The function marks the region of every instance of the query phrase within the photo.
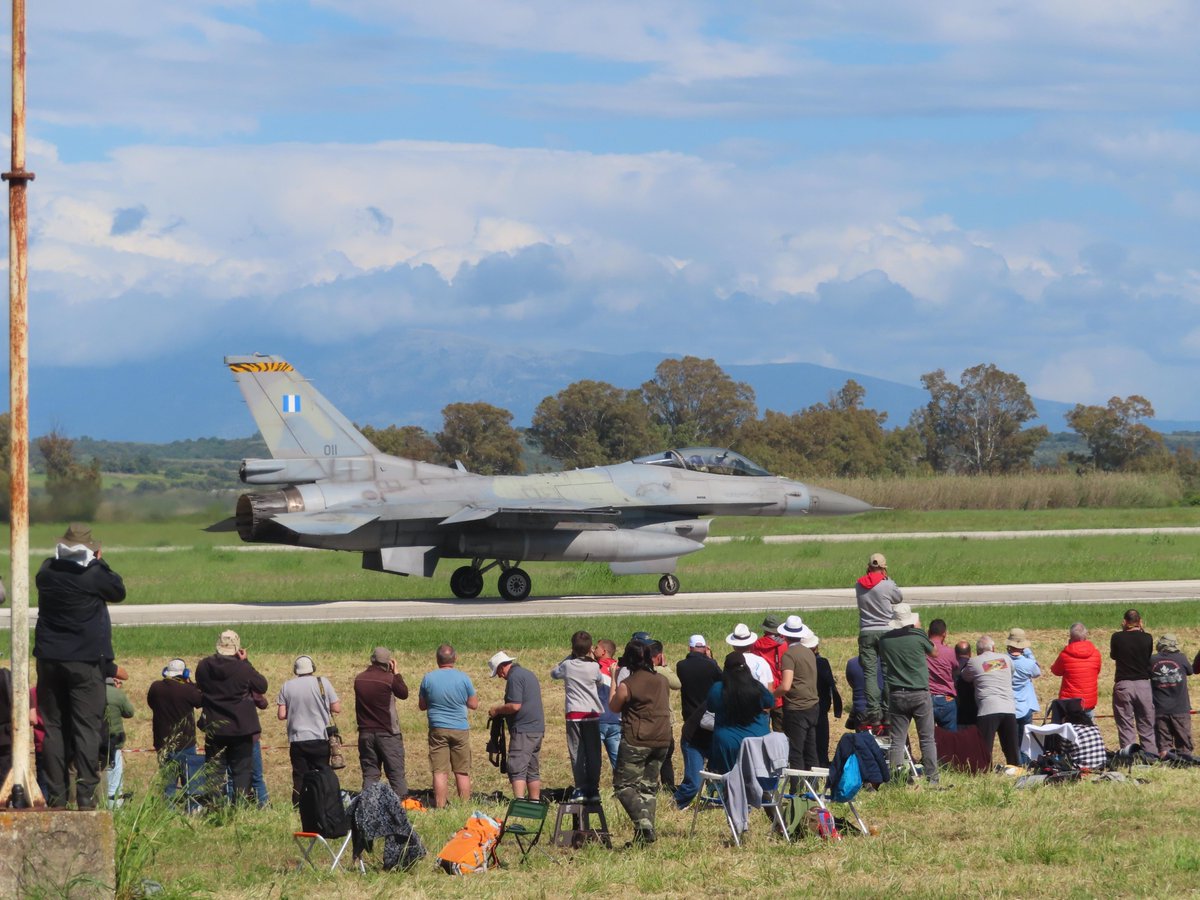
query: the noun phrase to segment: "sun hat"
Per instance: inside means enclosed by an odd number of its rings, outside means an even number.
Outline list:
[[[227,656],[234,656],[241,648],[240,639],[236,631],[230,630],[225,630],[221,634],[216,644],[216,650],[217,654]]]
[[[890,624],[893,629],[919,625],[919,615],[913,610],[909,604],[903,603],[893,605],[893,617]]]
[[[799,615],[790,615],[785,622],[778,627],[778,635],[792,639],[800,639],[810,630],[803,622]]]
[[[506,663],[515,662],[516,658],[503,651],[499,651],[491,657],[488,663],[491,673],[491,677],[497,677],[499,668]]]
[[[806,627],[807,633],[800,639],[800,643],[805,647],[809,649],[815,649],[820,643],[819,638],[814,631]]]
[[[391,661],[392,657],[391,651],[385,647],[380,646],[375,648],[372,652],[370,662],[386,665]]]
[[[294,661],[293,670],[295,675],[300,676],[312,674],[315,670],[315,665],[313,659],[309,656],[305,655],[301,655]]]
[[[1024,629],[1020,628],[1012,628],[1009,632],[1006,641],[1006,646],[1024,650],[1029,648],[1033,645],[1027,638]]]
[[[782,623],[780,617],[774,614],[770,614],[765,617],[762,623],[762,627],[765,633],[773,635],[777,634],[779,628]]]
[[[85,546],[94,553],[100,549],[100,543],[95,541],[90,526],[82,523],[71,523],[59,542],[69,546]]]
[[[745,623],[737,623],[733,631],[725,639],[727,644],[736,647],[746,647],[755,643],[758,638],[757,634],[751,631]]]
[[[1177,636],[1172,633],[1164,633],[1157,639],[1157,649],[1159,653],[1170,653],[1179,652],[1179,648]]]

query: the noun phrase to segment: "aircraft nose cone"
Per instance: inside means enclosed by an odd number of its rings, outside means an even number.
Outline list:
[[[868,512],[875,508],[870,504],[854,497],[823,488],[811,487],[810,492],[810,514],[817,515],[847,515]]]

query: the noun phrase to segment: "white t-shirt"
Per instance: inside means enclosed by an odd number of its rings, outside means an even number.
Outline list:
[[[769,663],[762,657],[752,652],[745,647],[744,659],[754,678],[769,691],[774,691],[774,677]]]

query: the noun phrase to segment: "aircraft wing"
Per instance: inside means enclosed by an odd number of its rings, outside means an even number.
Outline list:
[[[598,507],[567,501],[559,503],[548,503],[544,498],[524,503],[519,500],[506,499],[502,504],[475,504],[467,505],[438,523],[442,526],[453,526],[485,522],[493,527],[505,528],[553,529],[560,527],[567,527],[584,529],[615,528],[621,519],[621,512],[611,507]]]

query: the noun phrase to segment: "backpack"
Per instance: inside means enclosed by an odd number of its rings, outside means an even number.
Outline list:
[[[351,830],[351,822],[346,813],[339,781],[334,771],[326,767],[304,773],[299,800],[299,809],[303,831],[319,834],[326,838],[342,837]]]
[[[477,809],[468,819],[463,828],[456,832],[438,854],[437,863],[447,874],[455,875],[472,874],[486,871],[494,849],[500,837],[501,827],[499,822]]]
[[[840,779],[834,787],[831,793],[831,799],[835,802],[849,802],[855,797],[861,788],[863,783],[860,766],[856,754],[848,757],[843,767]]]

